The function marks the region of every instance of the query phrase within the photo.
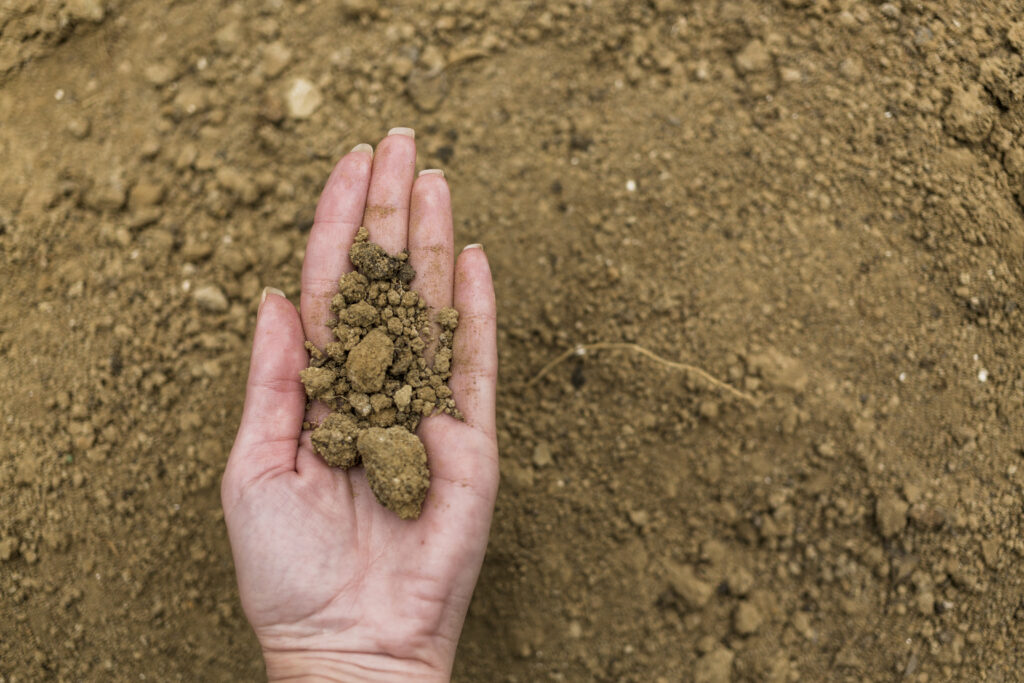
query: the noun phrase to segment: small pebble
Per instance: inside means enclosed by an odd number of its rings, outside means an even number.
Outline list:
[[[205,285],[194,290],[193,297],[196,302],[202,309],[216,313],[225,312],[229,306],[229,302],[223,291],[217,285]]]
[[[323,96],[318,88],[310,80],[303,78],[297,78],[292,81],[285,94],[285,102],[288,114],[291,118],[302,120],[310,118],[322,104]]]

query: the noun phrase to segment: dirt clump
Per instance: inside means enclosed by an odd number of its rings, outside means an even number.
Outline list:
[[[356,446],[365,468],[368,481],[379,501],[388,508],[394,511],[403,519],[414,519],[418,517],[429,486],[429,473],[425,448],[418,437],[403,427],[398,426],[385,429],[375,427],[364,430],[359,435]]]
[[[324,403],[333,411],[312,430],[313,448],[329,465],[346,469],[364,463],[371,488],[379,502],[406,519],[417,519],[430,482],[425,450],[415,433],[422,417],[438,412],[461,418],[446,382],[451,375],[452,344],[459,314],[452,308],[443,308],[435,315],[440,332],[432,339],[430,315],[425,301],[408,286],[415,276],[406,252],[393,257],[369,241],[367,229],[361,227],[348,254],[355,270],[342,276],[330,307],[336,318],[330,321],[336,339],[322,351],[307,341],[311,365],[300,374],[309,400]],[[428,362],[427,351],[434,349],[433,364]]]
[[[359,456],[354,445],[359,432],[357,420],[350,415],[339,413],[331,413],[312,434],[312,440],[315,451],[323,456],[329,466],[347,469],[359,463]]]

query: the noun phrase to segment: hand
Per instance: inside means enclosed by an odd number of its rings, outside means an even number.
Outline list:
[[[442,174],[427,173],[414,178],[416,152],[411,130],[396,129],[380,142],[375,155],[368,145],[357,146],[336,165],[323,190],[309,238],[302,272],[301,319],[291,302],[268,289],[258,311],[243,418],[222,481],[222,498],[243,608],[263,649],[269,679],[314,678],[345,680],[446,680],[450,675],[455,649],[485,551],[498,480],[495,422],[496,349],[495,302],[488,262],[481,247],[466,248],[453,264],[453,228],[449,189]],[[350,269],[348,250],[360,225],[367,226],[372,240],[394,254],[407,248],[417,275],[412,285],[433,310],[452,305],[460,312],[450,386],[465,423],[442,414],[423,419],[418,431],[428,453],[432,482],[419,520],[405,522],[374,500],[361,467],[345,471],[329,468],[311,447],[308,431],[302,431],[304,416],[306,399],[298,373],[307,365],[304,338],[321,347],[334,339],[326,323],[339,277]]]

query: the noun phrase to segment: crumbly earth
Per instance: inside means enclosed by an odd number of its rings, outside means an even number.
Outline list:
[[[368,483],[381,504],[394,511],[401,519],[414,519],[419,517],[422,504],[428,489],[430,479],[425,448],[418,437],[401,425],[387,428],[371,427],[360,432],[356,446],[366,472]]]
[[[367,228],[360,228],[350,249],[350,259],[355,270],[340,277],[338,292],[331,300],[331,310],[337,317],[329,321],[336,339],[322,351],[307,342],[311,365],[300,373],[309,400],[325,403],[332,412],[312,430],[311,439],[315,450],[329,465],[346,469],[359,464],[365,448],[358,444],[385,443],[383,435],[398,448],[393,467],[386,466],[386,450],[374,445],[375,465],[367,465],[368,482],[379,502],[406,519],[417,519],[430,482],[424,454],[423,473],[407,464],[411,461],[399,431],[420,442],[414,433],[422,417],[438,412],[462,419],[446,382],[450,378],[454,333],[458,325],[458,312],[449,306],[436,311],[437,338],[433,338],[426,303],[409,285],[416,276],[405,252],[393,258],[378,245],[369,242]],[[371,441],[363,440],[363,434],[373,428],[377,437]]]
[[[497,285],[500,376],[497,409],[502,478],[488,551],[455,662],[456,681],[1018,681],[1024,668],[1024,456],[1024,22],[1020,0],[559,0],[528,2],[316,0],[236,3],[138,0],[5,0],[0,20],[0,680],[258,680],[260,651],[239,607],[217,488],[242,406],[253,320],[263,285],[277,286],[298,303],[302,255],[317,196],[339,155],[395,126],[416,127],[420,168],[443,168],[451,183],[457,240],[484,243]],[[671,360],[693,363],[759,399],[756,408],[632,352],[600,351],[570,358],[529,388],[536,371],[565,349],[592,342],[633,342]]]

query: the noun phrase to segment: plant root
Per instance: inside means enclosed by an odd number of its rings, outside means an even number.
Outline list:
[[[549,362],[530,380],[526,383],[527,387],[534,386],[556,366],[572,356],[582,356],[592,351],[605,350],[624,350],[636,352],[659,364],[676,370],[695,375],[712,385],[751,405],[758,406],[759,402],[748,393],[741,391],[718,379],[699,367],[689,364],[668,360],[637,344],[624,342],[598,342],[579,345],[562,353]]]

